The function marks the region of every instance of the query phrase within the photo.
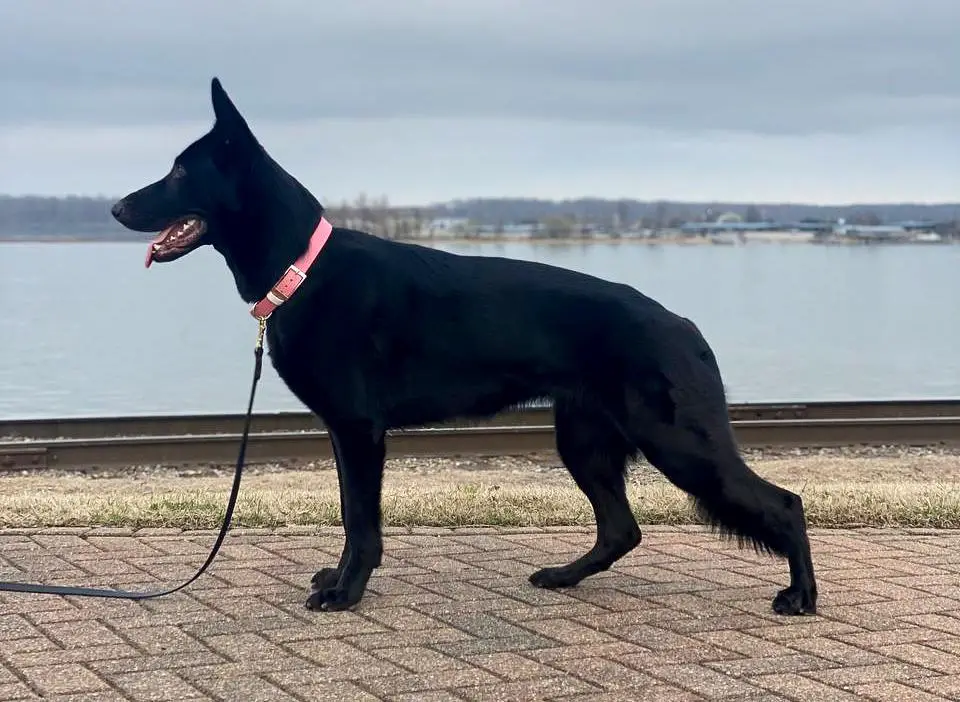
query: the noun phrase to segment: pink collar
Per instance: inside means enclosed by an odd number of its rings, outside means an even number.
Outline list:
[[[309,269],[327,242],[332,231],[332,224],[322,216],[310,240],[307,250],[291,265],[287,269],[284,274],[265,296],[250,309],[251,315],[259,320],[265,320],[281,305],[290,298],[306,278]]]

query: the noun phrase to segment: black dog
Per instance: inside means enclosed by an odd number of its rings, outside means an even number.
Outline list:
[[[327,425],[335,450],[346,539],[339,565],[315,573],[307,608],[341,610],[357,603],[382,555],[380,501],[386,430],[464,417],[488,416],[536,397],[553,399],[558,454],[596,512],[597,540],[589,552],[567,565],[538,570],[529,579],[537,587],[567,587],[607,568],[640,543],[641,533],[625,494],[625,463],[641,453],[676,486],[691,495],[703,517],[723,534],[788,559],[792,582],[773,599],[773,609],[780,614],[815,613],[817,594],[801,497],[761,479],[741,459],[730,424],[724,388],[714,354],[694,324],[630,287],[556,267],[508,259],[456,255],[420,246],[389,241],[354,230],[335,228],[298,291],[269,318],[267,338],[273,366],[295,395]],[[206,243],[224,256],[243,300],[261,301],[307,247],[325,209],[265,152],[215,77],[212,83],[213,129],[181,152],[168,175],[115,203],[113,216],[132,231],[159,232],[146,261],[171,261]]]

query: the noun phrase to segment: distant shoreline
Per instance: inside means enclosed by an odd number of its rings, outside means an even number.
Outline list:
[[[535,238],[519,236],[487,236],[474,238],[448,237],[397,238],[392,241],[425,245],[438,244],[463,244],[468,245],[522,243],[537,245],[581,245],[604,244],[672,245],[728,245],[733,242],[718,241],[699,236],[651,238],[629,237],[616,238],[612,237],[585,237]],[[92,237],[69,237],[39,236],[37,237],[18,237],[0,238],[0,244],[7,243],[77,244],[104,243],[147,244],[151,240]],[[754,242],[789,243],[810,243],[805,239],[798,237],[773,240],[749,239]]]
[[[443,236],[393,239],[398,242],[426,245],[443,244],[474,245],[524,243],[539,246],[635,245],[650,246],[666,245],[687,246],[734,246],[748,244],[792,244],[847,245],[880,244],[896,245],[915,244],[952,244],[948,238],[934,242],[910,240],[883,240],[867,241],[853,238],[817,240],[811,235],[803,233],[779,232],[750,232],[737,239],[690,235],[670,235],[662,237],[614,237],[606,236],[584,237],[536,238],[525,236],[511,236],[505,235],[477,237],[472,238]],[[148,244],[150,239],[111,237],[73,236],[42,236],[29,236],[0,237],[0,244],[22,244],[26,243],[57,244],[121,243],[130,244]]]

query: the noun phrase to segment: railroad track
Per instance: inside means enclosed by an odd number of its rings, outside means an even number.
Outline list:
[[[242,429],[243,415],[153,416],[0,421],[0,471],[47,467],[86,469],[97,467],[231,463],[234,459]],[[924,400],[920,401],[894,401],[771,403],[730,406],[730,416],[741,447],[804,447],[854,445],[960,445],[960,400]],[[535,404],[498,415],[490,420],[450,423],[393,432],[388,437],[389,455],[511,455],[553,449],[552,411],[548,405]],[[256,413],[247,458],[252,463],[327,458],[333,455],[328,435],[318,421],[306,412]]]

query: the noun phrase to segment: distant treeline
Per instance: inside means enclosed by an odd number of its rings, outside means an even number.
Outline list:
[[[584,199],[556,201],[518,198],[470,199],[419,207],[391,207],[385,197],[369,199],[361,194],[354,202],[327,203],[329,215],[336,222],[366,225],[371,231],[400,237],[438,218],[466,218],[478,225],[502,226],[507,223],[544,222],[561,218],[599,225],[624,227],[639,223],[656,228],[679,226],[683,222],[710,221],[727,212],[737,213],[747,221],[790,222],[844,218],[848,221],[874,224],[913,221],[947,222],[960,220],[960,203],[931,205],[915,204],[869,204],[841,206],[715,202],[690,202]],[[129,239],[137,235],[122,229],[110,215],[111,198],[79,197],[0,196],[0,238],[40,238]]]
[[[643,219],[655,226],[670,226],[682,222],[710,221],[727,212],[734,212],[747,221],[797,222],[806,220],[829,221],[844,218],[848,221],[874,222],[878,224],[908,221],[952,221],[960,219],[960,203],[932,204],[855,204],[840,206],[797,204],[765,204],[745,202],[707,202],[616,200],[587,198],[557,201],[515,198],[475,199],[450,202],[432,209],[440,216],[469,218],[482,224],[496,224],[502,221],[541,221],[549,217],[573,217],[580,221],[603,223],[616,219],[625,225]]]

